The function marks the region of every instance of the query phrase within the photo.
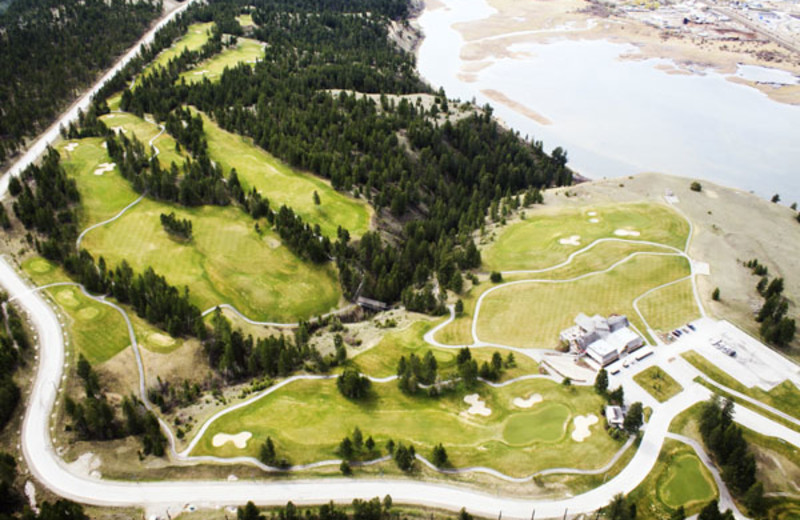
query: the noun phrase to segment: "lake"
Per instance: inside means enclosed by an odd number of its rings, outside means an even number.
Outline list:
[[[753,88],[728,81],[724,75],[709,70],[700,74],[668,74],[673,62],[662,59],[619,59],[623,56],[638,52],[635,46],[599,40],[558,39],[547,43],[513,44],[514,58],[497,59],[474,75],[475,82],[458,78],[464,63],[460,56],[464,41],[453,24],[484,19],[495,11],[482,0],[441,0],[446,8],[426,9],[418,20],[426,36],[419,48],[417,61],[420,74],[435,88],[444,87],[450,97],[492,104],[495,115],[522,134],[543,142],[548,151],[559,145],[568,151],[570,166],[589,178],[618,177],[646,171],[653,171],[702,179],[751,191],[767,198],[778,192],[784,202],[800,201],[800,106],[780,104]],[[738,76],[778,82],[792,82],[791,75],[754,67],[739,67]],[[495,90],[525,109],[493,101],[481,91]],[[543,117],[538,121],[526,114],[532,111]]]

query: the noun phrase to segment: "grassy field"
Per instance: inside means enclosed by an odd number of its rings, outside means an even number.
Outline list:
[[[690,351],[681,355],[699,370],[715,381],[760,401],[795,417],[800,417],[800,391],[789,381],[783,382],[768,392],[756,387],[748,388],[711,363],[704,357],[696,352]]]
[[[384,336],[379,344],[372,348],[356,355],[353,360],[363,373],[376,377],[384,377],[396,374],[398,361],[401,356],[409,357],[412,353],[420,357],[430,350],[437,360],[439,369],[442,374],[455,370],[457,350],[435,348],[424,342],[423,336],[433,326],[433,322],[417,321],[404,330],[390,331]],[[519,353],[515,353],[516,366],[503,371],[501,381],[515,378],[527,374],[538,374],[538,363],[532,359]],[[494,352],[499,352],[505,360],[509,352],[503,349],[485,348],[471,348],[473,358],[480,364],[485,361],[489,362]]]
[[[632,307],[633,300],[651,288],[685,276],[689,273],[688,263],[683,257],[661,256],[638,256],[606,273],[595,275],[576,281],[560,283],[547,283],[533,282],[501,287],[484,298],[478,319],[477,333],[481,340],[520,347],[552,348],[558,346],[558,333],[572,324],[576,315],[580,313],[608,315],[612,313],[625,314],[638,329],[643,331],[643,325]]]
[[[482,251],[484,267],[488,270],[500,270],[535,269],[551,266],[567,259],[568,255],[600,238],[623,238],[658,242],[682,249],[688,235],[689,226],[685,219],[674,211],[663,205],[640,203],[590,207],[578,209],[565,209],[533,211],[526,220],[511,225],[499,231],[497,239]],[[560,241],[574,236],[580,237],[580,245],[561,245]],[[638,232],[639,236],[619,236],[614,234],[618,230]]]
[[[638,307],[653,330],[660,331],[665,333],[700,317],[695,299],[691,280],[686,280],[657,290],[638,301]]]
[[[255,232],[252,220],[238,208],[209,206],[189,209],[145,199],[121,218],[86,235],[83,245],[96,256],[104,256],[111,265],[116,265],[124,259],[137,271],[152,267],[178,287],[189,286],[193,303],[204,309],[223,303],[230,303],[252,319],[265,320],[294,321],[329,311],[339,303],[340,293],[335,269],[329,265],[321,267],[302,261],[280,244],[279,237],[270,231]],[[174,212],[178,218],[191,220],[193,224],[193,239],[188,243],[176,242],[163,229],[160,222],[160,214]]]
[[[176,141],[172,136],[165,132],[160,135],[161,129],[157,124],[147,121],[129,113],[111,113],[102,117],[103,122],[110,128],[117,131],[122,130],[128,138],[134,135],[148,150],[150,141],[154,139],[153,144],[158,151],[159,161],[163,169],[169,169],[170,165],[174,162],[180,166],[187,157],[184,153],[175,151]]]
[[[236,48],[226,48],[221,52],[206,60],[200,63],[195,67],[181,74],[178,81],[184,81],[188,84],[192,84],[207,79],[213,82],[218,81],[225,69],[230,68],[242,62],[246,63],[255,64],[256,60],[261,59],[264,54],[262,43],[256,40],[238,37]]]
[[[186,34],[170,47],[159,54],[144,71],[145,75],[157,68],[165,66],[171,59],[179,55],[186,50],[198,50],[209,40],[210,32],[214,24],[213,22],[193,24],[189,26]]]
[[[481,385],[478,390],[492,412],[488,417],[466,415],[469,405],[463,402],[463,394],[454,394],[436,399],[404,396],[394,382],[373,385],[373,397],[362,403],[346,400],[339,394],[334,380],[322,381],[298,381],[267,396],[249,406],[230,413],[213,424],[192,454],[213,454],[225,457],[247,454],[257,455],[259,446],[268,435],[276,441],[279,454],[297,464],[333,458],[339,441],[358,426],[366,436],[371,435],[382,449],[388,439],[413,443],[419,453],[429,457],[434,444],[443,443],[454,466],[485,465],[516,476],[525,475],[548,467],[565,466],[588,468],[603,466],[621,446],[597,426],[591,427],[592,436],[580,444],[571,438],[572,418],[578,414],[597,413],[603,402],[590,388],[567,388],[548,380],[526,380],[497,390]],[[215,433],[237,433],[242,431],[252,432],[254,436],[245,449],[238,449],[229,444],[215,449],[211,443]],[[528,410],[519,409],[512,404],[514,397],[526,397],[539,392],[545,400]],[[511,445],[509,439],[520,444]]]
[[[682,386],[658,366],[652,366],[634,376],[634,380],[660,402],[666,401],[679,393],[683,390]]]
[[[638,514],[646,518],[664,518],[683,504],[687,515],[695,514],[710,501],[717,497],[716,485],[711,474],[695,454],[692,448],[674,440],[666,439],[655,467],[644,481],[629,496],[636,501]]]
[[[351,198],[334,190],[328,182],[312,175],[296,171],[254,144],[251,139],[230,133],[222,129],[204,115],[204,128],[208,141],[210,157],[228,171],[235,167],[245,189],[249,190],[254,187],[270,200],[272,207],[277,210],[282,204],[289,206],[307,222],[320,225],[322,232],[335,239],[338,225],[348,229],[353,236],[363,235],[369,228],[373,210],[365,201]],[[315,205],[313,199],[314,190],[320,195],[321,205]]]

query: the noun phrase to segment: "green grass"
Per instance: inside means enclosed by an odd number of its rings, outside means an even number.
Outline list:
[[[698,458],[691,447],[671,439],[666,439],[657,463],[649,475],[637,488],[632,491],[629,497],[636,502],[639,515],[645,518],[664,518],[683,504],[687,515],[697,514],[709,501],[717,497],[716,485],[711,474]]]
[[[253,20],[252,15],[248,14],[243,14],[236,17],[237,20],[242,27],[254,26],[255,24]]]
[[[555,442],[565,435],[569,409],[564,405],[557,403],[545,403],[536,407],[533,412],[512,415],[507,422],[503,434],[504,440],[510,444],[523,446],[537,441],[550,442]]]
[[[280,243],[279,238],[270,231],[255,232],[253,220],[238,208],[209,206],[189,209],[144,199],[121,218],[86,235],[83,244],[94,256],[103,256],[113,267],[125,259],[138,273],[151,266],[177,287],[189,286],[192,301],[202,309],[228,302],[253,319],[262,320],[293,321],[326,312],[337,306],[340,294],[335,268],[331,265],[317,266],[300,260]],[[163,229],[160,222],[160,214],[174,212],[178,218],[191,220],[193,224],[193,240],[188,243],[175,242]]]
[[[718,383],[744,394],[795,417],[800,417],[800,391],[790,381],[785,381],[767,392],[757,387],[748,388],[708,361],[705,357],[693,351],[682,354],[685,359],[699,370]]]
[[[262,43],[256,40],[239,37],[235,48],[227,48],[214,56],[200,63],[195,67],[181,74],[178,81],[184,81],[188,84],[192,84],[207,79],[213,82],[218,81],[226,68],[231,68],[239,63],[246,63],[255,64],[256,60],[261,59],[264,54]]]
[[[443,443],[454,466],[485,465],[516,476],[529,474],[548,467],[567,466],[595,468],[607,463],[620,446],[598,426],[591,427],[592,435],[581,444],[571,439],[571,418],[578,414],[597,413],[603,402],[590,388],[567,388],[548,380],[528,380],[497,389],[481,385],[478,391],[492,412],[488,417],[465,415],[469,405],[463,402],[463,394],[452,394],[435,399],[426,397],[408,397],[399,391],[395,382],[373,385],[373,397],[365,402],[353,402],[343,398],[337,390],[335,380],[323,381],[298,381],[278,390],[247,407],[231,412],[212,424],[192,454],[213,454],[221,456],[257,455],[259,446],[269,435],[275,440],[280,454],[295,464],[335,458],[337,444],[357,426],[367,435],[372,435],[381,449],[389,438],[414,445],[419,453],[429,457],[434,444]],[[518,416],[528,417],[539,410],[535,407],[543,407],[542,420],[550,423],[538,426],[539,436],[522,445],[510,445],[505,437],[509,421]],[[252,432],[254,436],[245,449],[239,450],[229,444],[215,449],[211,443],[215,433],[237,433],[242,431]],[[540,392],[544,400],[531,409],[522,410],[512,405],[513,398],[528,396]],[[512,424],[511,430],[520,430],[519,426]]]
[[[638,301],[638,307],[653,330],[660,331],[665,333],[700,317],[695,299],[691,280],[686,280],[657,290]]]
[[[528,219],[511,225],[500,231],[496,241],[481,252],[486,270],[536,269],[551,266],[565,260],[569,254],[584,247],[599,238],[623,238],[658,242],[682,249],[688,235],[689,226],[685,219],[667,206],[649,203],[589,206],[579,209],[538,210],[531,213]],[[579,246],[560,244],[559,239],[567,239],[575,234],[581,237]],[[640,236],[618,237],[613,233],[619,229],[639,232]],[[594,218],[600,222],[594,223],[589,220]],[[592,217],[591,212],[597,213]]]
[[[328,182],[309,174],[296,171],[254,144],[251,139],[227,132],[203,114],[204,128],[208,140],[209,156],[227,171],[235,167],[245,190],[249,190],[254,187],[270,200],[272,207],[276,210],[284,204],[290,207],[308,223],[320,225],[322,232],[328,236],[335,237],[339,226],[348,229],[354,237],[363,235],[369,228],[373,210],[365,201],[351,198],[334,190]],[[313,201],[313,191],[318,192],[322,203],[317,207]]]
[[[683,390],[682,386],[658,366],[652,366],[634,376],[634,380],[660,402],[664,402],[678,394]]]
[[[644,332],[643,325],[632,307],[633,300],[651,288],[688,275],[689,271],[688,263],[683,257],[663,256],[638,256],[606,273],[595,275],[576,281],[560,283],[545,283],[533,282],[501,287],[484,298],[478,319],[477,333],[481,340],[505,345],[521,347],[552,348],[557,346],[560,331],[573,324],[575,316],[580,313],[608,315],[612,313],[625,314],[640,331]]]
[[[420,357],[430,350],[437,360],[440,374],[445,374],[451,371],[455,371],[457,350],[436,348],[426,343],[423,339],[424,334],[432,327],[433,323],[429,321],[417,321],[404,330],[391,331],[386,334],[378,345],[355,356],[353,361],[361,371],[374,377],[385,377],[396,374],[398,360],[403,356],[409,357],[412,353]],[[516,366],[504,370],[500,381],[511,379],[527,374],[538,374],[538,363],[532,359],[519,353],[515,353]],[[504,349],[486,348],[472,348],[471,352],[474,359],[480,364],[485,361],[489,362],[494,352],[499,352],[505,361],[509,351]]]
[[[112,161],[102,146],[104,140],[100,138],[86,138],[77,140],[69,140],[58,147],[62,160],[62,164],[69,175],[76,179],[81,198],[80,223],[81,227],[85,228],[96,223],[109,219],[137,198],[138,194],[131,189],[127,181],[120,176],[117,170],[99,175],[94,174],[100,164]],[[78,144],[70,153],[65,147],[70,144]]]
[[[158,151],[159,161],[163,169],[168,169],[173,162],[180,166],[186,159],[186,154],[176,151],[176,141],[172,136],[165,132],[160,135],[161,129],[158,125],[129,113],[111,113],[102,117],[103,122],[111,129],[123,129],[127,137],[135,135],[137,139],[143,143],[145,149],[149,149],[149,145],[152,139],[153,144]]]
[[[179,55],[186,50],[198,50],[209,40],[210,32],[214,24],[213,22],[193,24],[189,26],[186,34],[170,47],[159,54],[145,70],[143,74],[148,74],[157,68],[163,67],[173,58]]]

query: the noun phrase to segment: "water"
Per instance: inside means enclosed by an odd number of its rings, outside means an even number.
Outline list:
[[[621,60],[619,56],[637,52],[634,46],[595,40],[560,40],[545,44],[516,44],[512,50],[525,53],[527,57],[497,60],[476,74],[476,82],[464,82],[457,77],[462,65],[460,54],[464,39],[451,27],[455,23],[483,19],[495,12],[482,0],[444,0],[447,8],[424,12],[419,20],[426,37],[419,49],[418,64],[421,75],[436,88],[443,86],[450,96],[492,104],[496,115],[524,135],[543,141],[548,150],[560,145],[569,151],[569,165],[590,178],[619,177],[649,170],[708,180],[756,192],[767,198],[778,192],[784,202],[800,201],[800,107],[777,103],[753,88],[726,81],[725,76],[712,72],[701,75],[669,74],[657,67],[672,65],[667,59]],[[493,89],[549,119],[551,124],[543,125],[480,93],[485,89]],[[740,68],[739,74],[764,74],[765,68]],[[786,81],[786,76],[765,76]]]

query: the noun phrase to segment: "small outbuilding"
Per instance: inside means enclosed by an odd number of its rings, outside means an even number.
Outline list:
[[[624,412],[622,407],[614,405],[610,405],[605,407],[605,414],[607,422],[609,426],[618,428],[622,428],[624,423]]]
[[[388,310],[390,308],[388,304],[380,301],[364,297],[359,296],[356,301],[356,304],[365,309],[376,312],[380,312]]]

